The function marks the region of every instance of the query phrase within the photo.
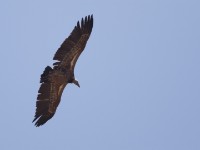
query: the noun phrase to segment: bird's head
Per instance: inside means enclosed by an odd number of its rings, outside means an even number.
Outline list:
[[[74,78],[73,83],[79,87],[80,88],[79,82],[75,79]]]

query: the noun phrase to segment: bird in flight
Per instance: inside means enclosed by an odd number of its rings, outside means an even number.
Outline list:
[[[89,38],[92,31],[93,25],[93,15],[88,15],[79,22],[79,20],[70,35],[65,40],[55,54],[53,60],[57,60],[56,61],[53,65],[53,67],[47,66],[44,71],[41,75],[40,82],[41,84],[38,93],[36,104],[36,110],[33,122],[35,122],[35,126],[38,127],[44,124],[50,119],[53,117],[60,102],[62,93],[64,89],[68,83],[73,83],[79,87],[80,87],[79,82],[75,79],[74,72],[74,68],[78,58],[83,51]]]

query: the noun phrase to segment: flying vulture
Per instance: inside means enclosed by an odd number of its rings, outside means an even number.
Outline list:
[[[60,47],[55,54],[53,60],[57,60],[56,61],[53,65],[53,67],[47,66],[41,76],[40,81],[41,85],[39,89],[36,104],[36,110],[33,122],[35,122],[35,126],[37,127],[42,125],[46,123],[47,121],[53,117],[60,102],[62,93],[64,89],[68,83],[73,83],[79,87],[81,87],[80,86],[77,80],[75,79],[74,74],[74,68],[77,61],[77,60],[84,49],[92,31],[93,25],[93,15],[89,15],[84,18],[82,18],[81,22],[78,21],[77,24],[67,39],[62,43]]]

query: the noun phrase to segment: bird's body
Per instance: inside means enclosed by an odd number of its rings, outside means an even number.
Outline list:
[[[47,122],[47,121],[53,117],[60,102],[62,93],[64,89],[68,83],[73,83],[80,87],[78,82],[79,81],[75,80],[74,73],[74,68],[77,61],[77,60],[84,49],[89,38],[92,30],[93,24],[93,16],[91,15],[92,16],[88,16],[81,20],[81,26],[79,22],[78,22],[74,29],[68,38],[65,40],[57,51],[53,59],[58,61],[53,64],[53,69],[49,66],[46,67],[41,77],[40,81],[41,85],[38,94],[36,105],[36,110],[35,117],[33,121],[33,122],[36,121],[35,125],[38,126],[42,125]]]

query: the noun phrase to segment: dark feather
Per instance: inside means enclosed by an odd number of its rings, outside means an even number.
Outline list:
[[[52,68],[49,66],[47,66],[44,71],[42,75],[41,76],[40,83],[45,82],[49,81],[47,80],[47,76],[49,75],[50,71],[52,71]]]
[[[75,26],[69,37],[62,43],[60,47],[55,54],[53,59],[59,61],[55,63],[54,62],[54,66],[65,67],[67,67],[67,64],[73,59],[73,55],[77,50],[80,53],[84,50],[86,43],[91,33],[93,25],[93,17],[92,15],[90,16],[86,16],[84,21],[83,17],[81,21],[81,27],[79,21],[77,22],[77,26]],[[72,68],[74,68],[73,65]]]
[[[37,122],[35,124],[36,127],[42,126],[41,125],[45,124],[50,119],[54,116],[54,113],[51,114],[47,114],[40,117],[35,117],[35,119],[33,120],[33,123],[35,120],[38,119]],[[39,119],[38,119],[39,118]]]
[[[33,122],[36,121],[35,126],[40,126],[44,124],[50,119],[53,117],[60,102],[61,96],[63,91],[65,87],[68,83],[75,83],[74,70],[75,65],[78,58],[84,49],[88,39],[92,31],[93,25],[93,16],[88,15],[83,19],[82,17],[81,24],[81,26],[79,20],[74,28],[69,37],[62,43],[60,47],[55,54],[53,59],[58,61],[53,64],[54,65],[53,69],[49,66],[46,67],[44,71],[41,75],[40,81],[41,85],[38,91],[38,94],[36,104],[36,109],[35,116]]]

